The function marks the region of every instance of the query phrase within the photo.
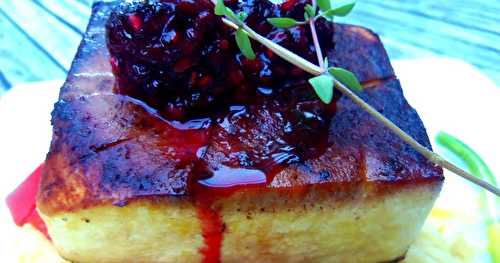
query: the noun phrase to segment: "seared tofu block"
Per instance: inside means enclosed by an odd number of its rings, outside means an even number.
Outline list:
[[[184,122],[168,120],[144,102],[115,92],[115,79],[110,66],[110,56],[106,47],[105,24],[111,10],[116,3],[95,3],[91,21],[53,112],[53,136],[37,201],[39,212],[46,223],[54,245],[63,258],[76,262],[386,262],[401,260],[418,233],[440,191],[443,181],[442,170],[432,164],[347,98],[337,95],[333,105],[324,105],[312,96],[301,96],[312,90],[305,85],[297,88],[291,96],[278,96],[246,105],[238,105],[211,118],[202,118]],[[379,38],[369,30],[360,27],[336,24],[335,29],[335,48],[329,52],[332,63],[353,70],[367,87],[359,95],[425,146],[431,147],[424,127],[417,113],[406,101]]]

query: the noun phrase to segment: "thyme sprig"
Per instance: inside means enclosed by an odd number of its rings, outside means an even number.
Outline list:
[[[287,28],[304,25],[308,24],[311,29],[312,37],[321,73],[317,76],[310,78],[309,82],[320,99],[327,104],[332,103],[335,79],[343,80],[343,83],[353,90],[360,91],[362,87],[355,75],[351,72],[345,69],[333,67],[328,68],[327,59],[323,56],[315,26],[316,20],[323,17],[331,22],[336,15],[345,16],[354,8],[354,1],[334,7],[330,0],[313,0],[312,5],[307,4],[304,9],[304,21],[298,21],[292,18],[284,17],[275,17],[266,19],[270,24],[278,28]],[[245,27],[247,27],[244,21],[248,15],[243,12],[236,14],[229,8],[225,6],[223,0],[217,0],[215,7],[215,15],[224,16],[238,26],[235,36],[237,44],[243,55],[249,59],[255,59],[255,53],[253,50],[248,32]]]
[[[319,66],[314,64],[276,43],[255,32],[244,22],[247,14],[243,13],[236,14],[229,8],[224,5],[224,0],[212,0],[215,5],[215,14],[222,17],[222,21],[227,25],[236,30],[236,41],[243,55],[250,59],[255,59],[255,53],[252,48],[250,38],[260,43],[288,62],[315,76],[308,80],[319,97],[325,103],[331,103],[333,96],[334,87],[348,97],[393,132],[404,141],[434,164],[442,167],[487,190],[500,197],[500,189],[487,182],[476,177],[448,161],[439,155],[426,148],[362,99],[355,92],[362,91],[362,86],[354,74],[345,69],[334,67],[326,68],[328,64],[321,54],[321,49],[317,40],[314,36],[316,32],[313,21],[323,16],[331,22],[335,16],[345,16],[354,8],[355,0],[336,7],[333,0],[312,0],[312,5],[306,5],[304,9],[304,21],[300,21],[290,18],[271,18],[267,21],[274,26],[284,28],[308,24],[311,26]]]

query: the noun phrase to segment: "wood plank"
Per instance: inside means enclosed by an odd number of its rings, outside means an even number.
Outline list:
[[[500,6],[498,2],[492,5],[487,4],[495,1],[479,0],[473,1],[469,0],[439,1],[416,1],[412,0],[390,1],[385,1],[365,0],[360,0],[361,5],[367,2],[374,3],[380,3],[398,8],[410,10],[413,12],[417,12],[429,15],[436,15],[442,19],[480,28],[487,28],[489,24],[483,24],[484,21],[498,21],[499,17],[498,16]]]
[[[66,24],[76,32],[80,34],[84,33],[90,17],[91,13],[91,8],[76,1],[72,0],[33,0],[36,4],[62,22]]]
[[[397,40],[395,40],[389,37],[381,37],[381,40],[384,44],[389,55],[390,59],[402,59],[423,58],[427,58],[434,57],[435,53],[431,51],[410,45]]]
[[[369,25],[373,28],[382,36],[386,36],[395,39],[401,39],[401,41],[415,44],[441,54],[446,53],[460,53],[464,55],[468,55],[472,53],[480,53],[485,59],[496,53],[500,52],[493,41],[500,41],[500,37],[492,34],[484,34],[469,31],[459,27],[445,23],[441,21],[413,15],[405,12],[390,10],[377,4],[370,5],[369,3],[365,3],[365,9],[359,10],[352,16],[360,21],[365,21],[365,25]],[[493,62],[490,64],[498,64]],[[482,52],[475,52],[478,50]]]
[[[420,16],[404,11],[391,9],[369,0],[365,0],[364,2],[360,2],[358,8],[348,18],[342,20],[369,27],[381,35],[382,39],[391,39],[393,43],[401,43],[421,49],[429,51],[436,55],[458,58],[465,60],[491,75],[495,75],[494,71],[500,71],[498,67],[500,64],[500,49],[494,45],[500,41],[499,35],[482,32],[478,30],[465,30],[458,25],[444,22],[438,19]],[[405,52],[403,49],[396,58],[402,58],[411,57],[411,50]],[[499,76],[492,76],[497,80]],[[383,1],[386,3],[396,1]],[[388,45],[390,51],[393,48]]]
[[[88,6],[92,6],[93,2],[98,0],[75,0],[78,2],[84,5]]]
[[[75,54],[82,36],[75,32],[31,1],[4,0],[0,2],[0,8],[8,16],[21,28],[42,47],[55,58],[56,61],[66,69],[69,69],[73,58]],[[23,10],[18,12],[12,12],[12,10]]]
[[[20,83],[30,82],[51,79],[63,79],[66,74],[63,68],[57,65],[50,55],[23,31],[18,27],[0,10],[0,66],[1,64],[0,73],[3,77],[10,87]]]
[[[375,2],[372,0],[363,0],[373,4],[379,4],[382,6],[393,9],[398,9],[407,12],[413,13],[420,16],[432,18],[446,22],[451,24],[455,24],[460,26],[466,30],[473,31],[488,32],[494,34],[500,34],[500,27],[494,26],[500,22],[500,18],[497,14],[493,13],[489,10],[485,12],[483,7],[468,8],[462,4],[457,4],[457,1],[451,2],[427,1],[413,1],[409,2],[405,1],[393,1]]]
[[[11,86],[10,82],[6,79],[2,72],[0,70],[0,96],[3,90],[4,91],[10,88]]]
[[[500,37],[500,27],[495,26],[500,22],[500,16],[488,17],[481,13],[482,8],[471,9],[467,9],[460,7],[454,3],[443,4],[433,1],[420,1],[403,4],[399,2],[389,1],[383,1],[365,0],[362,3],[365,11],[371,10],[372,7],[379,7],[387,10],[398,11],[402,14],[407,14],[409,18],[414,18],[414,20],[409,20],[405,22],[411,21],[429,23],[435,23],[435,26],[439,28],[444,25],[443,30],[451,29],[450,34],[456,35],[460,34],[464,34],[470,37],[476,38],[478,37],[490,39],[496,39]],[[435,28],[428,28],[431,30]]]
[[[499,1],[497,0],[483,0],[479,1],[463,0],[456,0],[454,1],[449,3],[449,6],[454,6],[458,7],[462,10],[476,10],[478,15],[484,14],[488,15],[488,14],[493,16],[497,18],[497,20],[500,19],[497,14],[500,14],[500,8]]]
[[[500,70],[499,70],[496,68],[491,68],[493,69],[488,68],[486,69],[478,69],[487,76],[500,88]]]

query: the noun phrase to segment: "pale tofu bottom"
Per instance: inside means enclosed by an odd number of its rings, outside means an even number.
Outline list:
[[[219,205],[226,227],[222,250],[222,262],[381,262],[395,259],[404,255],[420,230],[439,192],[440,182],[433,185],[426,185],[401,188],[396,192],[374,197],[363,196],[341,201],[327,198],[313,202],[293,202],[284,206],[250,204],[244,199],[234,200],[228,199]],[[201,262],[199,250],[203,245],[200,223],[197,216],[195,207],[188,202],[178,202],[171,204],[148,201],[138,201],[123,207],[109,206],[99,207],[51,216],[42,215],[47,224],[56,248],[63,257],[76,262]]]

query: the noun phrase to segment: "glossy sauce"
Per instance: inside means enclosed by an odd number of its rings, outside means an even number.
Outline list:
[[[215,263],[220,262],[224,228],[225,228],[222,218],[219,214],[217,210],[215,210],[211,207],[212,203],[206,200],[201,200],[196,203],[197,207],[197,213],[201,223],[202,236],[204,241],[204,244],[202,248],[200,248],[200,252],[203,256],[202,263]]]
[[[257,44],[252,45],[258,58],[254,60],[246,59],[241,53],[234,40],[234,32],[226,27],[213,12],[213,3],[209,0],[190,1],[180,0],[154,0],[152,1],[131,1],[122,4],[111,13],[106,24],[106,38],[110,56],[110,63],[118,84],[115,88],[115,92],[132,96],[145,102],[159,111],[164,116],[170,119],[185,120],[194,116],[220,110],[222,105],[237,103],[248,103],[248,98],[258,92],[266,94],[276,93],[283,87],[288,88],[300,82],[304,82],[310,76],[274,54],[266,48]],[[303,20],[303,9],[310,0],[290,0],[275,4],[270,1],[252,1],[232,0],[224,2],[236,13],[243,11],[249,15],[245,22],[257,32],[309,60],[315,62],[316,56],[308,27],[296,27],[289,29],[274,29],[265,19],[269,17],[282,16]],[[325,50],[333,48],[333,25],[324,19],[318,19],[316,27],[321,45]]]
[[[215,201],[217,198],[209,190],[202,185],[195,183],[191,188],[194,193],[193,198],[197,211],[197,213],[201,227],[203,241],[203,245],[199,250],[202,256],[202,263],[215,263],[220,262],[223,238],[225,227],[223,220],[217,208],[213,206]]]
[[[212,177],[194,182],[190,187],[193,197],[201,227],[204,244],[199,250],[203,257],[202,260],[203,263],[216,263],[221,262],[222,245],[224,237],[225,225],[217,207],[215,206],[218,199],[227,197],[242,189],[267,187],[268,174],[256,169],[248,169],[224,167],[219,170],[214,172]]]

